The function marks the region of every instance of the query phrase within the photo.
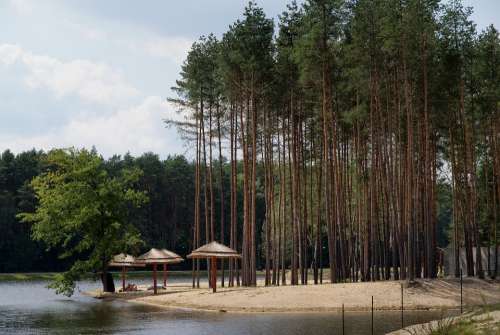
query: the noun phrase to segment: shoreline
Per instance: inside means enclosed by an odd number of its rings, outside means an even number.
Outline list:
[[[371,310],[371,297],[374,296],[374,311],[401,311],[401,284],[404,288],[404,311],[456,310],[460,308],[459,281],[452,279],[435,279],[433,280],[419,280],[406,288],[404,282],[394,281],[336,284],[325,283],[321,285],[277,286],[268,286],[246,287],[218,288],[218,293],[212,294],[205,283],[199,288],[193,289],[189,283],[177,283],[167,287],[167,290],[160,290],[157,296],[148,291],[143,291],[126,293],[102,294],[98,291],[86,293],[96,298],[115,299],[173,310],[181,310],[205,312],[245,313],[337,313],[342,311],[342,303],[346,312],[366,312]],[[467,277],[464,281],[464,304],[468,307],[500,303],[500,281],[484,281]]]
[[[298,309],[292,309],[288,310],[283,308],[275,310],[271,309],[260,310],[248,309],[235,310],[215,309],[202,308],[182,306],[170,305],[146,301],[140,301],[133,299],[128,299],[116,298],[135,304],[143,305],[161,308],[167,310],[209,313],[245,314],[322,314],[341,313],[343,308],[321,309],[310,309],[310,308],[302,310]],[[440,311],[444,309],[442,308],[423,306],[415,306],[417,307],[405,308],[405,311],[411,312],[422,311]],[[361,307],[357,309],[356,308],[344,309],[344,313],[365,313],[371,311],[371,308],[363,308]],[[374,312],[400,312],[400,309],[390,307],[384,308],[374,308]],[[445,308],[448,311],[458,311],[461,307],[459,306]]]

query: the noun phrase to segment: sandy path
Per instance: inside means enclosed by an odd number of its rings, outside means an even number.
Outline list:
[[[214,294],[206,288],[192,289],[187,283],[169,286],[166,291],[162,290],[158,295],[154,296],[150,293],[118,294],[119,297],[136,302],[172,308],[183,308],[216,311],[239,312],[323,312],[340,310],[344,303],[346,311],[367,310],[371,308],[371,298],[373,294],[375,309],[399,309],[401,305],[401,283],[393,281],[385,282],[336,284],[269,287],[259,286],[255,288],[218,288],[218,292]],[[455,307],[460,306],[460,286],[458,280],[419,280],[416,284],[410,287],[404,288],[404,301],[405,309],[435,309]],[[495,303],[500,303],[500,283],[483,281],[475,279],[464,279],[464,304],[469,305],[477,305]]]

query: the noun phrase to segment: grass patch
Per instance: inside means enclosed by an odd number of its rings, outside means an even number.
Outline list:
[[[472,335],[477,334],[474,326],[476,321],[470,320],[462,320],[458,322],[453,324],[449,324],[439,327],[438,325],[437,329],[431,331],[428,335]]]
[[[485,305],[475,308],[469,312],[457,318],[449,317],[448,318],[444,317],[438,320],[411,328],[404,330],[411,335],[477,335],[500,335],[500,321],[496,321],[489,313],[500,310],[500,304],[493,304],[491,305]]]
[[[485,335],[500,335],[499,322],[492,323],[488,323],[489,319],[477,320],[468,319],[466,320],[461,320],[453,324],[447,326],[440,329],[436,329],[430,332],[429,335],[474,335],[478,334]]]
[[[0,273],[0,282],[11,281],[24,281],[45,280],[50,280],[54,279],[57,273]]]

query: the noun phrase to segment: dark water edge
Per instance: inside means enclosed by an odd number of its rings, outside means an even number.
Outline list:
[[[46,289],[47,281],[0,282],[0,334],[34,334],[38,335],[53,334],[149,334],[216,335],[236,334],[249,335],[273,335],[342,334],[342,318],[340,313],[299,313],[245,314],[213,313],[178,311],[167,310],[151,306],[145,306],[116,300],[112,301],[103,301],[84,296],[78,290],[72,298],[56,295],[50,290]],[[371,334],[371,314],[366,312],[345,312],[345,334]],[[374,311],[374,334],[383,334],[400,328],[401,322],[400,311]],[[456,311],[406,311],[405,316],[405,325],[427,322],[451,314],[456,314]],[[79,284],[79,290],[84,291],[98,287],[98,283],[86,281]],[[180,278],[168,278],[172,281],[183,280]]]

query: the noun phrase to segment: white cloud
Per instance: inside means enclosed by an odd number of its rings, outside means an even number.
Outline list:
[[[145,43],[145,49],[147,53],[151,56],[171,59],[177,63],[182,63],[186,56],[188,51],[192,45],[192,41],[188,39],[181,37],[157,37],[149,39]]]
[[[182,143],[175,134],[175,129],[166,129],[162,120],[168,118],[178,119],[179,117],[167,102],[159,96],[149,96],[143,100],[141,104],[130,108],[120,110],[110,115],[94,117],[81,116],[47,134],[24,137],[12,135],[7,135],[0,136],[0,142],[4,148],[9,148],[15,152],[26,150],[33,148],[48,150],[54,148],[66,147],[89,148],[95,146],[100,153],[107,157],[116,154],[124,154],[129,151],[136,156],[145,152],[152,151],[162,156],[173,153],[182,153]]]
[[[85,101],[90,102],[116,106],[127,100],[138,95],[138,90],[128,84],[121,73],[104,64],[78,59],[65,62],[55,58],[31,53],[16,45],[8,44],[1,44],[0,49],[0,63],[9,66],[18,63],[24,66],[27,72],[24,78],[25,84],[31,88],[47,88],[58,98],[72,95],[76,95]]]
[[[0,44],[0,63],[3,63],[3,65],[8,66],[12,65],[14,63],[20,58],[22,57],[23,51],[21,48],[15,45],[6,44],[2,44],[1,46]]]
[[[9,3],[12,8],[14,8],[14,10],[20,14],[29,14],[33,13],[35,5],[33,1],[29,0],[9,0]]]
[[[88,24],[84,24],[77,22],[66,19],[68,20],[63,21],[70,27],[83,37],[89,40],[94,41],[100,41],[108,39],[107,33],[100,29],[98,29]]]

